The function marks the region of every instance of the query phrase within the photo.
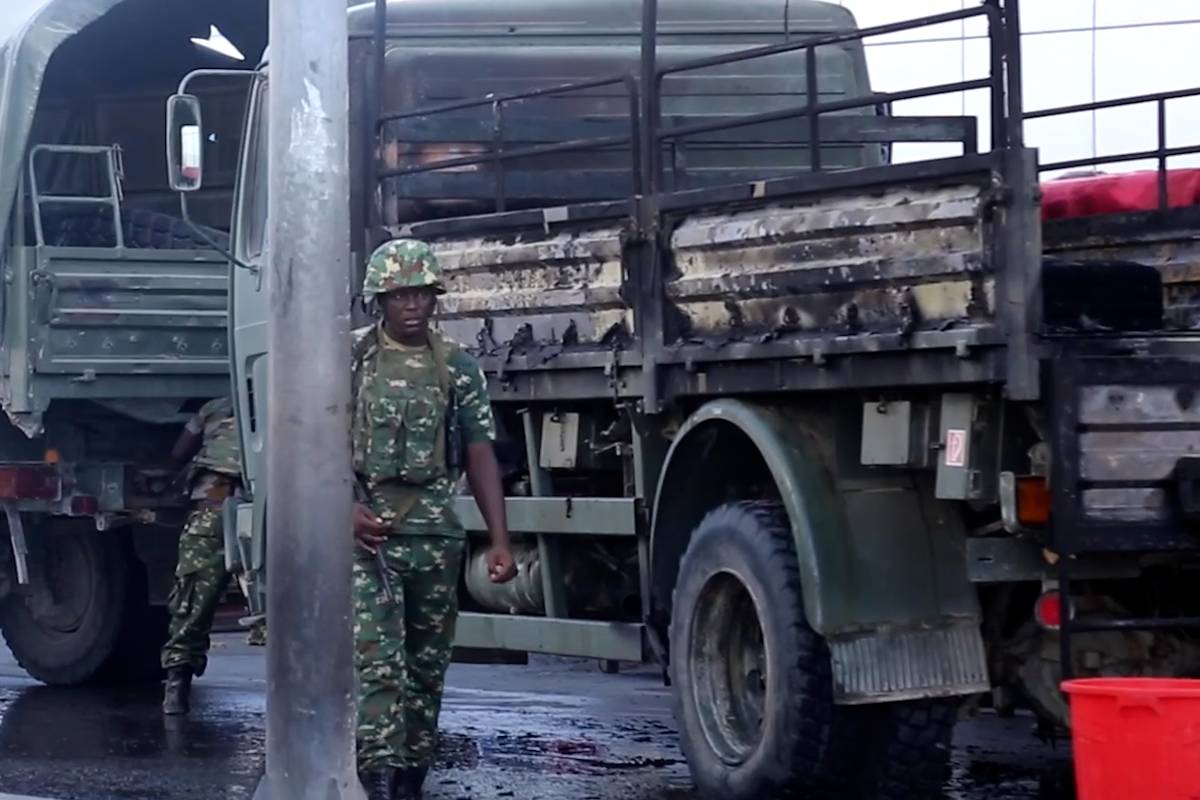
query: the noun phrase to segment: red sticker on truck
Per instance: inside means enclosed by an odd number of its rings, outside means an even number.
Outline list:
[[[967,434],[966,430],[956,429],[948,429],[946,433],[945,462],[946,467],[965,467],[966,463]]]

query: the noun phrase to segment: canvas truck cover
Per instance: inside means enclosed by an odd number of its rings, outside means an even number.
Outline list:
[[[24,156],[46,67],[55,51],[61,44],[118,4],[121,0],[4,0],[4,11],[0,16],[0,242],[8,242],[12,206],[25,160]]]

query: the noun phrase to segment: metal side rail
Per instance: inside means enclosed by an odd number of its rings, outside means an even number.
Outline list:
[[[1123,617],[1092,615],[1076,617],[1071,596],[1073,582],[1070,558],[1061,558],[1057,566],[1058,590],[1061,607],[1062,620],[1059,632],[1060,654],[1063,681],[1074,678],[1074,669],[1071,637],[1077,634],[1116,631],[1145,631],[1159,629],[1177,629],[1200,630],[1200,617]]]
[[[640,662],[647,660],[651,652],[644,623],[569,618],[562,593],[562,576],[556,570],[543,568],[544,589],[547,605],[543,614],[461,613],[457,625],[455,645],[462,648],[496,649],[618,661]],[[596,536],[636,538],[640,533],[638,501],[632,498],[580,498],[548,496],[506,498],[506,505],[509,528],[516,535],[536,535],[543,558],[553,551],[548,547],[562,537]],[[487,529],[474,499],[462,495],[454,500],[455,511],[466,530],[478,533]]]
[[[1109,615],[1076,616],[1072,597],[1077,557],[1104,553],[1200,555],[1200,337],[1182,335],[1100,338],[1067,343],[1048,367],[1054,410],[1049,437],[1053,450],[1051,547],[1058,556],[1057,571],[1061,613],[1060,645],[1064,680],[1071,678],[1073,670],[1071,635],[1102,631],[1200,628],[1200,617],[1121,617]]]

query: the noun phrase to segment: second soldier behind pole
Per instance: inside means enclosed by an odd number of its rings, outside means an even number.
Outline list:
[[[188,713],[191,681],[205,671],[213,621],[217,607],[231,578],[226,568],[222,515],[224,502],[239,491],[241,480],[240,449],[231,398],[226,397],[208,402],[188,423],[175,444],[171,456],[177,468],[191,460],[188,484],[193,511],[180,538],[176,580],[169,598],[170,636],[161,653],[161,663],[167,674],[163,706],[164,714],[173,715]]]
[[[436,257],[426,243],[397,239],[380,246],[370,258],[362,294],[379,305],[382,321],[358,335],[353,352],[353,459],[358,496],[352,525],[358,552],[354,565],[356,669],[358,676],[358,766],[369,800],[417,798],[434,755],[444,676],[451,657],[457,613],[457,585],[467,539],[450,505],[463,470],[490,533],[488,561],[492,581],[508,582],[516,573],[509,545],[500,470],[493,449],[495,426],[482,370],[471,356],[429,328],[438,295],[444,292]]]

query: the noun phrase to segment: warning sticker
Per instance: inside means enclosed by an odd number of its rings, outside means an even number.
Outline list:
[[[946,433],[945,462],[946,467],[966,467],[967,434],[966,430],[958,429],[948,429]]]

